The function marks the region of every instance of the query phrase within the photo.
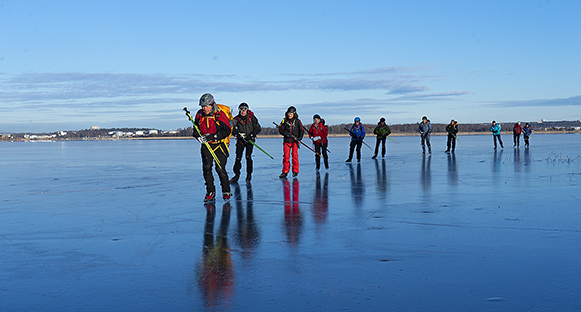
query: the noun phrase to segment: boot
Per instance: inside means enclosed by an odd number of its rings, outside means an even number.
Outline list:
[[[204,202],[210,202],[215,200],[215,192],[210,192],[208,193],[207,193],[204,199]]]
[[[288,173],[282,172],[279,177],[279,178],[283,179],[287,177]]]
[[[250,182],[252,178],[252,177],[251,173],[247,173],[246,180],[246,182]]]

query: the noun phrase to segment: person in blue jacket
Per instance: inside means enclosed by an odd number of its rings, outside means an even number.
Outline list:
[[[529,146],[529,138],[532,133],[532,129],[528,122],[523,128],[523,135],[525,144],[525,148],[528,148]]]
[[[359,117],[355,117],[354,122],[349,131],[351,138],[350,149],[349,156],[346,162],[351,162],[355,148],[357,149],[357,161],[360,162],[361,158],[361,148],[365,134],[365,130],[363,126]]]
[[[432,131],[432,127],[430,122],[427,117],[428,116],[422,116],[422,121],[419,125],[419,132],[421,136],[422,154],[425,154],[425,145],[427,144],[430,155],[432,153],[431,148],[430,140],[430,136]]]
[[[501,126],[494,121],[493,120],[491,127],[490,126],[490,131],[493,132],[494,148],[495,149],[497,149],[497,139],[499,142],[502,149],[503,147],[503,143],[501,139]]]

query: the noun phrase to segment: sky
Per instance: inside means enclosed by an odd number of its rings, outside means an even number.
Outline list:
[[[104,128],[141,127],[167,130],[189,127],[189,122],[181,109],[186,106],[193,111],[197,110],[199,97],[206,92],[213,94],[217,102],[231,107],[235,114],[240,102],[247,102],[264,127],[280,121],[289,105],[295,106],[302,122],[310,123],[313,114],[320,114],[328,124],[350,123],[356,115],[365,123],[375,123],[384,116],[389,124],[416,123],[424,114],[434,123],[447,123],[452,119],[467,123],[581,119],[581,1],[534,0],[522,1],[236,1],[52,1],[0,0],[0,132],[48,132],[86,129],[94,125]]]

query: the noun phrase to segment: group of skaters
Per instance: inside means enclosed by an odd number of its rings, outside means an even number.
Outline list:
[[[525,148],[529,148],[529,138],[532,133],[532,129],[529,123],[526,123],[524,127],[522,127],[520,122],[516,122],[513,127],[513,139],[514,143],[513,147],[517,148],[520,147],[520,135],[523,134],[524,144],[525,142]],[[494,149],[497,149],[497,140],[500,144],[501,148],[505,148],[504,147],[501,137],[501,126],[494,121],[493,120],[490,130],[493,133]]]
[[[250,182],[252,178],[253,166],[252,153],[255,146],[260,149],[255,143],[256,137],[262,129],[255,114],[250,110],[247,103],[241,103],[238,107],[238,114],[234,117],[227,106],[217,104],[211,94],[207,93],[201,96],[199,103],[201,107],[193,118],[185,107],[186,113],[194,125],[193,136],[202,144],[201,152],[206,191],[204,202],[215,201],[216,193],[212,171],[213,164],[216,163],[216,169],[220,182],[223,198],[226,202],[232,195],[230,187],[230,183],[237,183],[241,175],[243,155],[246,160],[246,183]],[[320,170],[322,157],[325,169],[329,169],[328,154],[328,130],[322,117],[316,113],[313,117],[313,121],[308,130],[303,125],[294,106],[290,106],[287,110],[283,119],[279,124],[275,124],[283,138],[283,168],[279,178],[284,179],[292,172],[292,177],[297,177],[299,173],[299,165],[298,150],[301,144],[315,153],[315,159],[316,171]],[[354,122],[349,129],[345,128],[349,133],[351,139],[349,149],[349,155],[346,162],[351,162],[355,153],[359,163],[361,159],[361,148],[364,143],[371,149],[364,140],[366,134],[365,128],[359,117],[355,117]],[[391,130],[382,116],[374,129],[368,126],[376,136],[376,142],[374,154],[372,158],[376,160],[381,145],[381,156],[385,158],[386,150],[386,140],[391,133]],[[422,154],[426,154],[426,145],[431,155],[432,151],[430,140],[432,126],[427,116],[423,116],[418,129],[421,138]],[[452,120],[445,128],[448,134],[446,154],[455,152],[458,129],[458,121]],[[524,136],[525,147],[529,147],[529,137],[533,131],[528,123],[523,128],[518,121],[514,126],[514,147],[520,146],[520,133]],[[236,137],[235,152],[236,156],[233,169],[234,175],[230,180],[225,167],[230,152],[229,143],[231,135]],[[494,120],[489,130],[493,132],[494,148],[497,149],[497,140],[504,148],[500,135],[501,127]],[[314,149],[302,142],[305,131],[313,143]]]

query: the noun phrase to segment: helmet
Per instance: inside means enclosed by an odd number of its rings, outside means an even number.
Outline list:
[[[206,93],[202,95],[199,101],[199,105],[201,106],[205,106],[214,104],[214,98],[210,93]]]
[[[286,112],[287,114],[290,113],[296,113],[296,108],[294,106],[290,106],[287,110]]]
[[[313,116],[313,119],[321,119],[320,115],[316,114]]]
[[[360,117],[355,117],[354,121],[356,122],[360,122],[361,118],[360,120]]]
[[[427,120],[427,116],[423,116],[422,119],[423,120]]]
[[[452,118],[451,123],[454,123],[456,121],[453,119]]]
[[[243,108],[244,108],[248,109],[249,107],[247,103],[243,102],[239,104],[238,108],[239,110]]]
[[[381,117],[380,120],[380,122],[385,122],[385,118]]]

